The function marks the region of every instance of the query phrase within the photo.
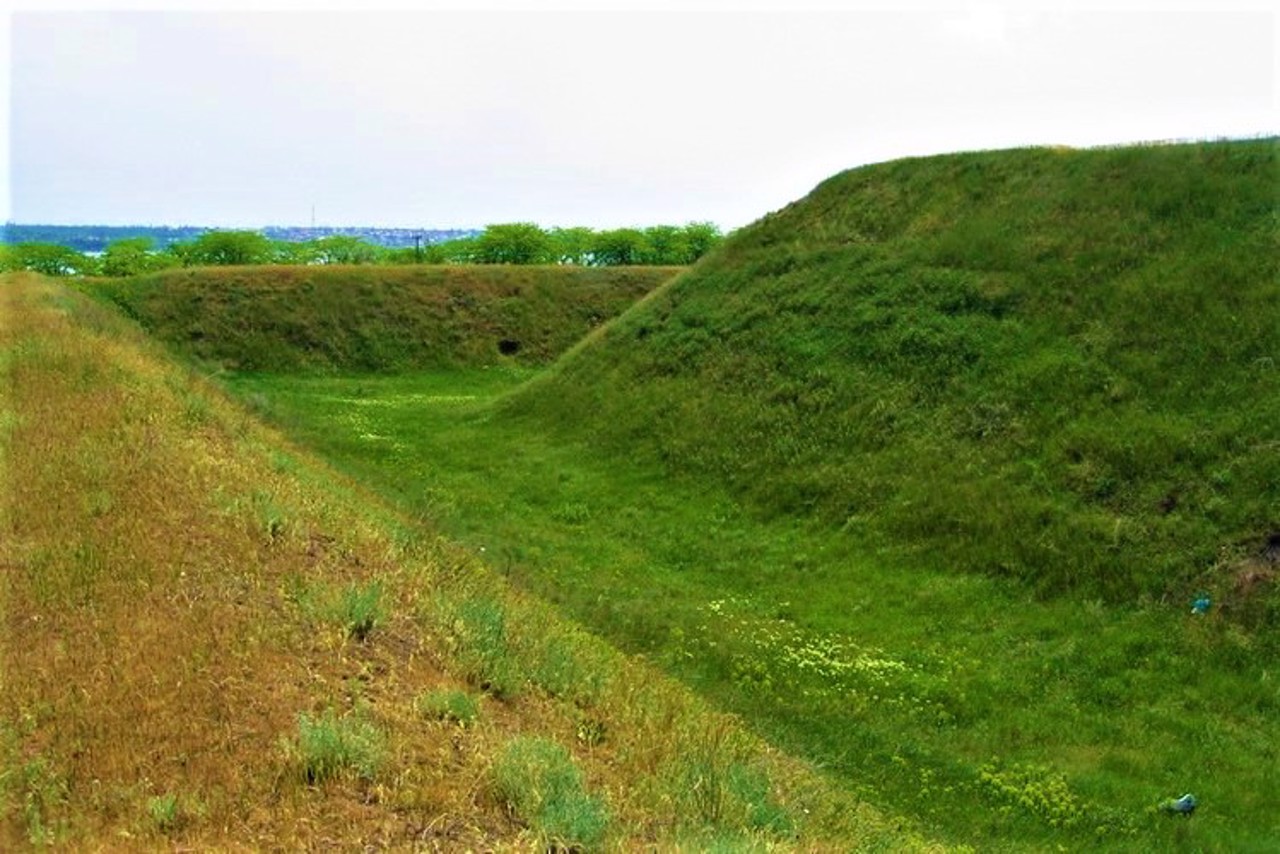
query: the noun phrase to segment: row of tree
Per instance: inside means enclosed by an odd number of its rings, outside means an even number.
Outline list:
[[[720,230],[712,223],[599,230],[584,227],[544,229],[532,222],[491,225],[474,236],[409,248],[387,249],[355,236],[333,235],[303,242],[271,240],[257,231],[208,231],[191,241],[174,243],[159,251],[148,236],[112,241],[98,257],[56,244],[32,243],[0,246],[0,270],[28,270],[55,276],[80,275],[128,276],[185,266],[284,264],[567,264],[589,266],[655,265],[680,266],[694,263],[723,239]]]

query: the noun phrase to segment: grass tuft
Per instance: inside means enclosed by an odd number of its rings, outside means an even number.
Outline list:
[[[18,794],[28,842],[35,846],[45,846],[55,844],[63,834],[66,825],[61,815],[69,802],[70,792],[67,780],[44,757],[37,757],[22,764],[17,771],[15,788]]]
[[[386,759],[385,735],[359,712],[340,717],[330,708],[317,718],[302,712],[297,719],[297,738],[291,749],[299,761],[301,777],[309,784],[317,784],[345,774],[352,774],[368,781],[375,776]]]
[[[323,582],[308,585],[296,577],[290,581],[291,595],[312,619],[340,627],[346,636],[359,641],[365,641],[371,633],[386,621],[387,615],[383,584],[379,581],[356,582],[340,587]]]
[[[506,608],[499,599],[488,596],[472,596],[456,602],[442,599],[437,604],[439,622],[467,679],[479,688],[495,697],[509,699],[520,693],[525,683],[515,659],[508,635]]]
[[[179,804],[178,798],[175,794],[169,793],[149,798],[146,805],[147,814],[152,825],[158,832],[167,834],[179,828],[183,819]]]
[[[480,707],[476,698],[462,690],[441,688],[426,692],[417,699],[416,706],[421,714],[430,719],[455,722],[465,727],[474,723],[479,719]]]
[[[353,584],[345,587],[337,600],[333,614],[333,619],[342,625],[350,636],[358,640],[363,640],[379,625],[385,622],[386,616],[382,583],[374,581],[363,584]]]
[[[602,800],[586,791],[582,775],[566,749],[553,741],[539,737],[520,737],[509,742],[496,759],[493,772],[496,790],[516,814],[526,821],[551,845],[573,849],[577,847],[594,848],[601,844],[609,827],[610,815]]]

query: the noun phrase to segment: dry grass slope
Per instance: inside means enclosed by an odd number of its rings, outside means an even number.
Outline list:
[[[25,786],[11,783],[2,847],[9,850],[39,838],[130,848],[153,832],[145,806],[149,798],[176,795],[181,822],[201,845],[291,847],[439,839],[446,846],[514,838],[517,830],[495,805],[475,802],[480,770],[450,762],[404,764],[392,789],[355,782],[318,791],[297,785],[280,740],[293,732],[298,712],[353,703],[357,694],[388,719],[396,713],[398,695],[446,678],[402,617],[367,646],[309,630],[291,612],[283,587],[290,574],[348,578],[393,571],[369,532],[316,503],[272,465],[247,424],[203,394],[184,389],[185,378],[133,342],[76,327],[61,303],[67,294],[29,279],[3,289],[12,407],[18,415],[8,445],[3,714],[11,738]],[[422,828],[379,805],[414,790],[447,820]],[[399,748],[418,756],[453,756],[450,734],[424,728]],[[269,516],[271,507],[297,506],[282,532]]]
[[[810,769],[766,749],[730,718],[713,714],[682,689],[507,590],[479,562],[394,516],[354,485],[340,481],[172,363],[111,311],[38,276],[14,276],[0,282],[0,486],[0,617],[0,850],[52,844],[76,850],[245,849],[526,850],[560,841],[574,818],[521,814],[494,783],[493,762],[521,737],[546,738],[567,748],[606,824],[592,840],[598,848],[700,848],[723,842],[766,849],[844,850],[861,847],[926,848],[927,844],[868,807],[844,800]],[[479,715],[468,727],[424,713],[423,696],[460,691],[474,698]],[[381,591],[371,618],[360,626],[341,615],[344,593]]]

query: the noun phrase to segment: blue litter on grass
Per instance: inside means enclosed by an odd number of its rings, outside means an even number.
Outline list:
[[[1161,806],[1164,811],[1171,814],[1177,814],[1188,816],[1194,812],[1197,806],[1197,800],[1193,794],[1188,793],[1179,798],[1166,800]]]
[[[1212,604],[1212,600],[1206,595],[1201,595],[1192,602],[1192,613],[1198,615],[1202,615],[1208,612]]]

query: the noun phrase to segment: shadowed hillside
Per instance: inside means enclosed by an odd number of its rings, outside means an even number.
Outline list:
[[[1209,590],[1237,617],[1253,623],[1275,617],[1275,544],[1280,527],[1280,307],[1277,142],[1266,140],[1092,150],[1036,149],[912,159],[852,170],[826,181],[805,198],[735,234],[715,253],[627,314],[506,405],[507,416],[614,452],[662,462],[670,473],[725,483],[763,515],[801,515],[841,528],[852,541],[908,553],[929,566],[1020,578],[1046,592],[1072,589],[1117,600]]]
[[[198,359],[245,371],[387,371],[492,364],[503,360],[535,365],[550,362],[592,329],[616,315],[676,272],[676,268],[482,267],[295,267],[281,266],[175,270],[126,280],[99,280],[85,287],[117,304],[156,337]]]

